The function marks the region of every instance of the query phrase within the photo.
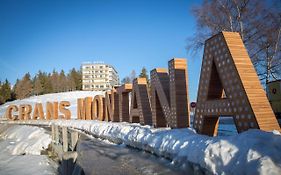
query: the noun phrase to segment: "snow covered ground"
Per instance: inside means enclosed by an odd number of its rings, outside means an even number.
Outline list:
[[[142,126],[138,124],[120,123],[96,121],[84,121],[72,119],[68,121],[64,120],[46,121],[47,120],[27,121],[9,121],[3,123],[18,123],[41,124],[48,125],[55,124],[63,126],[67,126],[85,130],[100,138],[106,139],[119,144],[122,144],[145,150],[160,156],[163,156],[173,161],[174,163],[183,167],[189,166],[188,162],[198,165],[206,171],[212,174],[280,174],[281,170],[281,137],[280,133],[276,131],[272,132],[265,132],[258,130],[250,130],[239,134],[235,134],[231,136],[226,136],[210,137],[196,134],[194,130],[190,128],[182,129],[177,129],[161,128],[155,129],[149,126]],[[76,98],[82,98],[90,95],[89,92],[71,92],[71,95],[67,93],[52,94],[39,97],[32,97],[25,100],[25,102],[34,103],[39,101],[44,103],[48,95],[49,101],[70,100],[73,114],[76,119]],[[0,107],[0,115],[4,113],[6,104]],[[16,104],[24,103],[22,101],[15,101]],[[96,93],[92,92],[93,97]]]
[[[46,134],[44,129],[38,127],[24,126],[20,126],[16,125],[12,126],[8,126],[3,123],[0,127],[0,174],[11,175],[15,175],[19,174],[23,175],[38,174],[56,174],[56,169],[50,164],[49,160],[46,155],[40,155],[41,151],[47,148],[51,141],[50,135]]]
[[[100,138],[106,139],[119,144],[123,144],[148,151],[157,155],[166,157],[178,165],[182,165],[182,169],[186,169],[188,162],[201,166],[207,172],[214,174],[280,174],[281,170],[281,136],[279,132],[265,132],[258,130],[250,130],[237,135],[229,136],[210,137],[196,134],[195,131],[190,128],[182,129],[172,129],[165,128],[155,129],[148,126],[142,126],[138,124],[120,123],[96,121],[67,120],[45,121],[47,120],[39,121],[29,120],[31,121],[23,121],[27,124],[40,124],[49,125],[53,124],[77,128],[87,131]],[[12,122],[15,123],[24,123],[22,122]]]

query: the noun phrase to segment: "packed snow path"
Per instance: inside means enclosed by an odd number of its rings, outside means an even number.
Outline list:
[[[82,168],[85,174],[89,175],[94,174],[112,174],[117,175],[128,174],[133,175],[137,174],[142,175],[153,175],[157,174],[166,175],[175,174],[173,175],[188,174],[194,174],[193,169],[187,170],[189,169],[183,170],[175,166],[169,161],[167,159],[156,156],[140,150],[135,149],[131,149],[122,144],[120,145],[94,138],[90,138],[84,135],[81,135],[77,146],[78,157],[75,165]],[[191,165],[190,168],[194,168]]]

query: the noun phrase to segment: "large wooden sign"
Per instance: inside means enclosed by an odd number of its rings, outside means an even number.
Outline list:
[[[226,32],[222,32],[209,39],[205,42],[203,61],[201,70],[199,87],[197,99],[197,104],[195,116],[194,126],[197,131],[202,134],[213,135],[217,134],[218,121],[219,117],[226,116],[233,116],[234,121],[238,132],[242,132],[251,128],[261,129],[267,131],[271,131],[275,129],[279,129],[278,123],[273,113],[264,91],[261,85],[255,70],[248,55],[240,36],[238,33]],[[226,97],[222,97],[224,91]]]
[[[223,32],[214,36],[206,41],[205,45],[196,106],[194,123],[194,127],[198,133],[212,136],[217,134],[219,117],[228,116],[233,116],[238,133],[252,128],[261,129],[266,131],[281,130],[273,113],[264,91],[259,81],[258,77],[240,37],[238,33]],[[132,84],[124,84],[116,89],[105,92],[105,95],[97,95],[94,97],[89,97],[77,99],[77,119],[84,120],[96,120],[118,122],[135,122],[156,127],[165,127],[178,128],[189,127],[189,111],[188,88],[187,63],[186,59],[178,58],[174,58],[168,62],[168,69],[160,68],[153,69],[150,73],[151,76],[150,87],[149,91],[146,78],[138,78],[134,80]],[[70,119],[71,113],[69,109],[70,103],[66,101],[60,102],[47,102],[46,107],[46,115],[44,114],[43,105],[40,103],[35,104],[34,109],[32,114],[32,106],[28,104],[23,104],[18,106],[12,105],[7,108],[6,113],[6,117],[11,120],[48,119]]]

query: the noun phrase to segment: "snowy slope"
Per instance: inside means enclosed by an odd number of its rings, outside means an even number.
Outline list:
[[[72,92],[55,93],[51,94],[47,94],[38,96],[34,96],[24,99],[20,100],[16,100],[11,102],[6,103],[0,106],[0,117],[3,116],[4,116],[6,108],[10,105],[12,104],[16,105],[25,104],[31,104],[33,108],[36,102],[37,103],[42,103],[43,105],[44,113],[46,104],[47,101],[51,102],[58,101],[69,101],[71,105],[69,109],[71,110],[72,118],[76,118],[77,116],[77,98],[84,98],[88,96],[92,96],[93,97],[96,95],[101,95],[105,93],[100,91],[99,92],[95,91],[70,91]]]
[[[11,175],[19,174],[23,175],[38,174],[57,174],[56,171],[58,170],[51,165],[49,160],[46,155],[40,155],[40,152],[45,149],[47,149],[51,141],[50,135],[46,134],[44,129],[38,127],[24,126],[8,126],[3,123],[0,127],[0,174]]]

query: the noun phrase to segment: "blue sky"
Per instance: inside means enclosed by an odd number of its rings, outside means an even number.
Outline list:
[[[58,70],[63,69],[67,71],[73,67],[79,68],[82,62],[89,61],[103,61],[116,67],[121,79],[128,74],[134,69],[138,74],[144,65],[149,71],[157,67],[167,67],[168,61],[174,57],[183,57],[188,59],[189,86],[190,98],[193,102],[196,98],[202,57],[202,52],[194,56],[187,54],[186,46],[187,38],[192,36],[196,28],[195,20],[190,11],[191,7],[201,1],[175,0],[145,0],[141,1],[107,0],[76,1],[68,0],[64,1],[58,0],[24,0],[0,0],[0,81],[7,79],[13,84],[17,78],[21,78],[26,72],[30,72],[32,76],[40,70],[50,72],[54,69]]]

